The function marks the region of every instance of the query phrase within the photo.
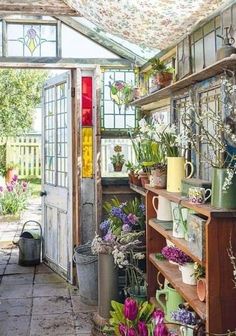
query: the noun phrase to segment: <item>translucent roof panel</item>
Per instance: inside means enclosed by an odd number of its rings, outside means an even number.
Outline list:
[[[225,0],[115,0],[63,0],[69,5],[78,11],[78,13],[101,29],[112,34],[120,37],[142,47],[147,47],[162,50],[173,44],[189,31],[198,22],[211,14],[222,5],[230,2]]]

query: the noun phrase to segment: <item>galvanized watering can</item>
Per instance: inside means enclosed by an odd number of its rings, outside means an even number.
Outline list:
[[[32,220],[28,220],[30,221],[25,222],[22,229],[18,242],[14,242],[12,243],[19,247],[19,257],[18,264],[22,266],[32,266],[40,264],[41,259],[42,241],[42,228],[39,222]],[[30,225],[28,224],[35,224],[38,226],[38,230],[32,229],[31,229],[27,231],[25,229],[26,225]]]

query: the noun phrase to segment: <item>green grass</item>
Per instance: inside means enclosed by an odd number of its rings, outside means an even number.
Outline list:
[[[33,177],[30,177],[22,179],[23,180],[29,182],[30,186],[31,196],[34,197],[38,197],[40,196],[41,188],[41,180],[42,179]]]

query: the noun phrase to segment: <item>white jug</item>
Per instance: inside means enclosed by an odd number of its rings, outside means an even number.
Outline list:
[[[157,219],[161,221],[172,221],[172,214],[170,201],[162,196],[158,195],[159,196],[154,196],[152,199],[152,203],[157,215]],[[158,206],[157,208],[155,202],[156,198],[158,201]]]

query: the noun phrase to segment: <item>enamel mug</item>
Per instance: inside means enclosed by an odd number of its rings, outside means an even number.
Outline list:
[[[158,196],[154,196],[152,199],[152,203],[157,215],[157,219],[161,221],[172,221],[172,216],[171,205],[170,201],[163,197],[159,195]],[[156,200],[158,200],[158,207],[156,207]]]

